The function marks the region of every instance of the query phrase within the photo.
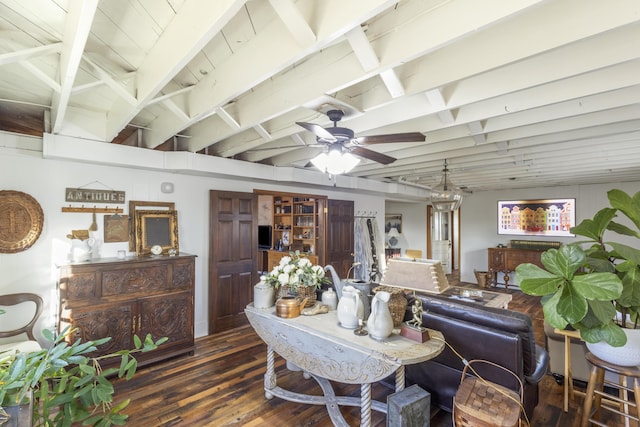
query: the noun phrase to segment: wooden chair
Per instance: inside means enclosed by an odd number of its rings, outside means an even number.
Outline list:
[[[35,306],[33,315],[30,321],[25,325],[16,329],[6,331],[0,330],[0,352],[9,351],[29,352],[42,350],[38,342],[37,342],[33,333],[33,328],[39,317],[42,311],[43,301],[41,297],[32,293],[15,293],[17,294],[0,295],[0,306],[12,306],[24,303],[32,302]],[[8,313],[0,314],[0,317],[8,316]]]
[[[421,250],[411,249],[406,249],[405,252],[405,256],[409,258],[419,259],[423,258],[422,256],[422,252]]]

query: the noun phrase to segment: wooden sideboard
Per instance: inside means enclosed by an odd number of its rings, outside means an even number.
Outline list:
[[[544,250],[537,250],[493,247],[488,249],[488,269],[492,279],[492,285],[498,284],[498,273],[502,271],[505,288],[508,288],[509,278],[509,273],[514,272],[517,266],[524,263],[531,263],[536,265],[542,267],[540,258]]]
[[[60,297],[60,314],[59,331],[70,325],[77,330],[68,340],[93,340],[105,337],[111,337],[110,341],[100,347],[97,354],[105,354],[134,347],[133,336],[138,335],[142,340],[149,332],[155,340],[165,336],[169,340],[154,351],[135,354],[140,366],[185,353],[192,353],[194,349],[194,291],[195,255],[182,254],[175,256],[153,256],[131,257],[123,259],[105,258],[76,263],[65,264],[58,267],[59,278],[58,282]],[[108,360],[103,364],[109,366]]]

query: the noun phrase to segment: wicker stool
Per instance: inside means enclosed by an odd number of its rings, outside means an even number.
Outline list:
[[[491,362],[480,360],[471,360],[464,366],[461,383],[454,397],[453,408],[453,419],[456,427],[490,427],[494,426],[505,427],[513,427],[519,424],[522,405],[523,388],[521,380],[510,370]],[[500,385],[472,376],[466,377],[466,372],[471,364],[482,362],[500,368],[508,372],[516,378],[520,386],[520,394]]]
[[[604,409],[618,414],[626,418],[625,423],[628,426],[628,419],[633,419],[640,425],[638,416],[629,415],[628,406],[636,407],[636,415],[640,406],[640,367],[626,367],[611,364],[602,360],[588,352],[585,356],[588,362],[592,365],[584,402],[581,426],[586,427],[590,422],[600,426],[606,426],[606,425],[592,418],[597,415],[600,409]],[[604,380],[605,371],[609,371],[618,375],[620,380],[620,385]],[[603,392],[604,383],[613,388],[618,389],[619,393],[618,397],[612,396]],[[606,400],[620,403],[618,409],[601,403],[603,396]],[[628,388],[625,384],[625,379],[633,378],[633,389]],[[635,402],[628,400],[628,391],[633,391],[635,398]]]

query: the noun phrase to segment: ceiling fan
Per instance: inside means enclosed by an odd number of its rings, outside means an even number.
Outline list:
[[[327,111],[326,114],[333,123],[333,127],[324,128],[314,123],[298,122],[295,123],[316,135],[316,140],[320,146],[327,147],[329,151],[339,149],[343,152],[348,152],[354,155],[386,165],[394,162],[396,158],[365,148],[365,145],[384,143],[413,142],[420,142],[425,140],[425,136],[421,133],[417,132],[355,137],[353,130],[337,126],[337,124],[343,117],[345,113],[341,110],[334,109]]]

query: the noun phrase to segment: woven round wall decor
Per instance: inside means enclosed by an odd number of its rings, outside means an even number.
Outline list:
[[[44,215],[40,204],[30,195],[22,192],[9,190],[0,190],[0,253],[15,253],[23,251],[32,246],[38,239],[42,231],[44,219]]]

